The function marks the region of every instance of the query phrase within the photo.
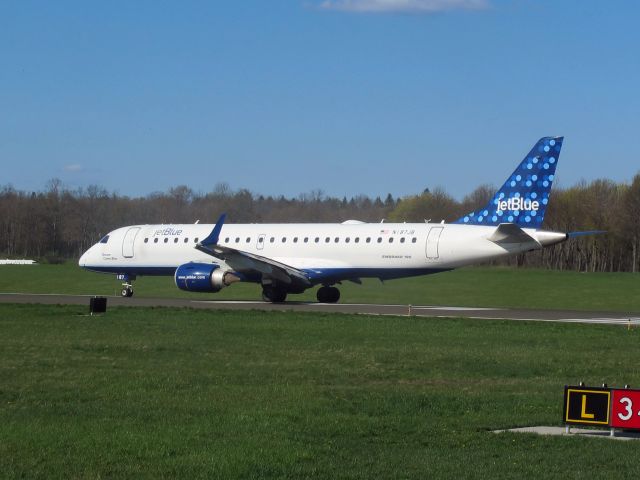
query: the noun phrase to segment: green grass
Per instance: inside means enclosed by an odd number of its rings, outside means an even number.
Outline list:
[[[475,267],[421,277],[388,281],[383,284],[376,280],[365,280],[363,286],[345,282],[341,287],[343,303],[390,303],[397,304],[540,308],[640,312],[640,297],[637,293],[640,286],[640,278],[637,274],[623,273],[584,273],[508,268]],[[119,295],[120,285],[113,275],[102,275],[82,270],[73,263],[62,265],[0,266],[0,292],[51,293]],[[207,299],[256,300],[261,298],[259,286],[254,284],[235,284],[215,294],[194,294],[180,291],[175,287],[172,277],[141,277],[135,282],[136,296],[147,297],[171,297]],[[315,288],[300,295],[290,295],[288,300],[315,301]]]
[[[544,437],[522,434],[492,434],[491,429],[533,425],[560,425],[563,385],[582,380],[590,384],[640,385],[640,367],[637,361],[640,332],[619,327],[452,319],[431,319],[266,312],[199,311],[183,309],[110,309],[104,317],[83,317],[84,308],[69,306],[0,305],[0,477],[11,478],[502,478],[637,478],[639,443],[599,439]]]

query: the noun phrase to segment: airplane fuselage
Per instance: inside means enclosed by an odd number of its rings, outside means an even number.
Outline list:
[[[219,245],[266,257],[306,272],[312,284],[329,283],[347,279],[368,277],[388,279],[433,273],[536,249],[566,239],[565,234],[524,229],[535,241],[500,245],[488,239],[496,227],[425,223],[344,223],[335,224],[225,224],[220,233]],[[93,271],[131,275],[173,275],[178,266],[190,262],[221,264],[220,261],[196,249],[195,245],[209,234],[214,225],[198,224],[178,224],[174,225],[139,225],[120,228],[110,233],[106,241],[96,244],[83,255],[79,262],[80,266]],[[247,281],[259,281],[256,275]]]

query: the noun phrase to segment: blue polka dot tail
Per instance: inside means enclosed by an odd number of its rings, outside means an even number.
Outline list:
[[[533,228],[537,229],[541,227],[548,202],[558,160],[564,137],[543,137],[535,145],[486,206],[464,216],[454,222],[459,224],[496,226],[503,223],[514,223],[523,228]]]

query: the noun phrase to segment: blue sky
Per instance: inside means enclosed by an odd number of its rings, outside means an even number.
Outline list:
[[[640,73],[639,2],[629,1],[438,0],[126,1],[0,1],[0,184],[23,190],[41,190],[55,176],[71,189],[96,184],[121,194],[137,196],[183,184],[205,193],[221,182],[263,194],[295,196],[318,188],[333,196],[382,195],[404,196],[440,185],[458,199],[482,183],[500,184],[542,135],[566,136],[556,178],[562,186],[604,177],[627,182],[640,170]]]

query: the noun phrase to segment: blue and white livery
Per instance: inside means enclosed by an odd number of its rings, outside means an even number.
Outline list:
[[[562,143],[562,137],[545,137],[540,139],[518,167],[485,207],[464,216],[453,223],[368,223],[349,221],[339,224],[226,224],[223,214],[215,224],[139,225],[124,227],[111,232],[81,256],[78,264],[87,270],[116,274],[124,281],[122,295],[131,296],[133,292],[131,281],[141,275],[172,275],[179,289],[201,292],[216,292],[238,281],[261,283],[264,301],[283,302],[287,296],[318,286],[317,297],[320,302],[338,302],[340,293],[335,285],[347,280],[357,282],[364,278],[390,279],[430,274],[539,249],[567,240],[569,234],[541,230]]]
[[[455,222],[468,225],[491,225],[496,226],[502,223],[514,223],[521,227],[540,228],[542,223],[549,200],[551,186],[554,180],[557,163],[562,145],[563,137],[546,137],[540,139],[487,205],[483,208],[468,214]]]

